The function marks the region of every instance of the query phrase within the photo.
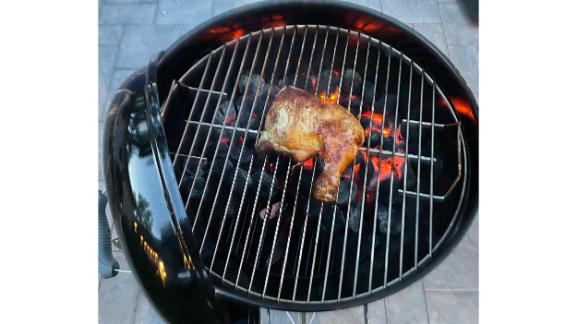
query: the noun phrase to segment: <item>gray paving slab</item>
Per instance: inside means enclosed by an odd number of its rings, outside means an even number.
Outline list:
[[[428,310],[430,318],[430,324],[474,324],[479,322],[478,300],[478,292],[474,291],[470,292],[462,291],[427,291],[426,296],[428,304]]]
[[[200,1],[192,3],[190,0],[159,0],[158,9],[155,20],[157,24],[183,24],[190,28],[207,20],[212,17],[213,1],[210,0],[206,1]]]
[[[99,25],[99,45],[108,45],[117,46],[119,43],[122,35],[123,25]]]
[[[167,323],[158,313],[151,304],[143,291],[141,291],[137,298],[137,304],[134,316],[133,324],[162,324]]]
[[[246,5],[255,3],[260,2],[268,2],[268,0],[214,0],[214,7],[213,14],[214,16],[224,12],[230,10]]]
[[[100,11],[99,24],[132,24],[153,23],[157,6],[156,4],[103,4]]]
[[[128,4],[141,3],[157,3],[158,0],[103,0],[104,3],[115,4]]]
[[[98,62],[99,60],[98,69],[99,74],[98,79],[98,103],[99,111],[101,111],[105,104],[108,96],[108,88],[113,71],[115,62],[117,57],[118,50],[118,46],[99,46],[99,49]]]
[[[380,299],[380,300],[367,304],[367,324],[388,324],[386,313],[386,305],[384,299]]]
[[[382,5],[380,1],[378,0],[357,0],[353,1],[345,1],[350,3],[359,5],[375,10],[379,12],[382,12]]]
[[[464,289],[477,290],[479,278],[478,247],[478,217],[465,236],[446,259],[423,278],[423,283],[426,290],[441,289]]]
[[[99,292],[99,323],[132,323],[134,318],[138,296],[140,293],[140,288],[134,276],[128,273],[121,273],[114,277],[109,279],[103,279],[100,285]],[[119,261],[121,269],[127,267],[126,261],[121,253],[114,253],[114,257]]]
[[[421,281],[417,281],[417,282],[393,294],[385,299],[388,323],[390,324],[403,323],[428,323],[428,316],[426,308],[426,301],[423,288]]]
[[[317,312],[315,318],[318,321],[312,323],[325,324],[365,324],[364,310],[364,306],[358,306],[356,307],[343,309],[339,310],[323,312]]]
[[[473,45],[449,45],[450,56],[451,60],[460,72],[478,99],[479,91],[479,59],[478,44]]]
[[[295,324],[293,323],[300,324],[305,324],[301,319],[301,314],[297,312],[290,312],[278,310],[269,309],[265,308],[260,308],[260,323],[263,324]]]
[[[130,25],[125,27],[123,40],[120,46],[116,68],[123,69],[135,69],[140,68],[146,65],[151,57],[160,51],[164,50],[184,34],[185,27],[181,25],[148,25]]]
[[[406,23],[437,23],[441,22],[440,14],[437,1],[435,0],[405,0],[401,1],[395,0],[381,0],[383,12],[392,16]]]
[[[419,23],[414,25],[414,29],[421,34],[427,39],[431,41],[436,47],[446,55],[449,56],[448,46],[446,40],[444,28],[441,23]]]
[[[474,25],[467,17],[461,4],[457,3],[451,4],[440,3],[439,6],[442,20],[446,33],[446,37],[448,45],[472,45],[478,43],[478,26]]]

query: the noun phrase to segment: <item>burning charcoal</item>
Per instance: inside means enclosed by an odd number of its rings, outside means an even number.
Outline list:
[[[364,105],[365,107],[372,106],[373,102],[373,100],[375,101],[376,100],[375,95],[374,83],[370,81],[365,81],[365,83],[363,86],[364,90],[363,91]]]
[[[350,94],[350,90],[353,86],[353,91],[356,93],[357,89],[361,88],[362,82],[362,78],[360,74],[351,69],[345,69],[342,75],[343,80],[342,81],[342,87],[345,92],[346,90],[346,93]]]
[[[384,206],[385,205],[379,203],[378,206],[377,216],[378,228],[380,232],[380,233],[385,234],[387,233],[387,229],[389,220],[388,213],[388,208]]]
[[[317,88],[322,92],[327,93],[330,95],[337,94],[337,90],[340,83],[340,79],[339,74],[334,71],[326,70],[321,72],[318,81]],[[330,82],[330,87],[328,90],[328,85]]]
[[[180,187],[180,191],[185,203],[188,199],[189,194],[191,199],[200,199],[203,193],[204,189],[206,185],[206,181],[203,176],[198,175],[194,183],[194,177],[190,176],[185,176]],[[193,192],[190,194],[190,190]],[[194,185],[192,189],[193,182]]]
[[[229,100],[225,100],[221,102],[216,111],[216,115],[214,119],[214,123],[219,124],[224,124],[229,125],[233,124],[237,117],[236,107]]]
[[[366,175],[366,181],[368,184],[376,174],[374,163],[373,164],[371,160],[369,164],[365,160],[367,155],[365,152],[361,152],[360,158],[357,156],[356,160],[358,171],[357,175],[355,176],[355,180],[358,185],[363,187],[364,180]],[[370,159],[372,160],[373,155],[370,155]],[[367,172],[367,175],[364,174]]]
[[[212,176],[213,178],[215,174],[219,178],[224,170],[226,170],[226,175],[230,175],[230,170],[234,170],[235,166],[232,162],[223,158],[216,157],[214,161],[213,167],[212,170]]]
[[[243,151],[241,156],[240,157],[241,146],[233,146],[231,150],[230,156],[231,158],[234,162],[238,162],[242,165],[246,165],[250,163],[251,155],[248,148],[245,147]]]
[[[259,216],[262,220],[269,219],[267,220],[272,220],[276,218],[278,216],[280,208],[280,202],[277,202],[273,204],[267,209],[268,208],[264,208],[259,212]]]
[[[239,118],[238,126],[242,128],[247,127],[251,129],[258,129],[260,121],[260,113],[264,110],[265,96],[260,96],[256,98],[251,96],[247,96],[244,100],[242,97],[238,98],[236,103],[240,110],[238,120]]]
[[[239,89],[242,94],[256,95],[257,91],[260,86],[259,94],[268,92],[268,85],[262,77],[258,73],[253,73],[250,78],[248,74],[241,74],[239,82]]]
[[[332,222],[334,219],[334,232],[338,233],[345,224],[345,216],[339,207],[333,205],[333,206],[327,208],[326,205],[323,212],[321,228],[325,233],[329,234],[332,227]],[[336,208],[336,210],[333,209]]]
[[[217,150],[214,155],[217,158],[221,158],[223,159],[227,157],[227,154],[229,157],[229,149],[230,151],[229,145],[228,145],[224,143],[219,143],[221,144],[217,145]]]
[[[235,194],[237,198],[241,198],[243,191],[246,186],[250,187],[252,184],[252,179],[248,176],[248,172],[242,169],[239,168],[233,172],[237,173],[233,189]],[[232,181],[234,173],[230,174],[230,185],[232,188]],[[248,182],[248,184],[245,183]]]
[[[358,189],[356,183],[352,182],[352,184],[350,180],[346,179],[342,179],[340,184],[337,202],[337,204],[343,204],[348,202],[349,197],[356,197]],[[352,186],[352,188],[350,188],[350,183]]]
[[[286,245],[281,242],[282,241],[277,240],[274,251],[272,251],[272,255],[267,257],[265,264],[265,268],[268,268],[271,261],[272,265],[276,264],[278,261],[282,260],[285,253],[285,249]],[[269,259],[272,257],[272,260]]]
[[[201,159],[197,157],[192,157],[188,159],[184,156],[180,156],[174,169],[178,178],[182,177],[182,172],[185,166],[186,170],[185,174],[188,176],[194,176],[198,169],[198,174],[203,175],[204,173],[204,168],[206,167],[207,161],[206,159]],[[202,163],[198,162],[202,161]]]
[[[260,187],[260,195],[267,198],[271,196],[274,197],[279,190],[278,182],[274,180],[273,176],[265,172],[257,171],[252,174],[251,180],[254,185],[250,187],[257,190],[258,183],[261,182]],[[272,191],[271,189],[272,186]]]
[[[348,222],[349,229],[353,231],[354,233],[358,233],[360,224],[361,212],[361,208],[355,203],[350,206],[349,215],[349,224]]]

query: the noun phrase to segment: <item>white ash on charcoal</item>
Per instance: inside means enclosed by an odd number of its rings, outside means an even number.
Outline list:
[[[349,68],[344,70],[341,74],[342,78],[342,91],[349,95],[354,94],[358,95],[361,92],[357,90],[361,88],[363,79],[361,75],[357,72]],[[355,93],[351,93],[351,89],[353,92]]]
[[[255,96],[256,94],[260,95],[263,93],[267,93],[269,89],[269,84],[259,75],[261,74],[253,73],[251,75],[247,74],[243,74],[240,76],[238,85],[241,95],[250,95]]]
[[[274,203],[268,208],[265,207],[259,211],[259,217],[263,220],[268,219],[266,220],[271,220],[276,219],[279,213],[280,209],[280,203],[279,201]]]
[[[220,125],[233,125],[237,117],[237,112],[235,104],[229,100],[224,100],[217,106],[214,118],[214,123]]]
[[[259,170],[252,173],[251,178],[252,183],[251,190],[256,191],[260,182],[260,189],[259,196],[267,199],[267,198],[276,196],[280,189],[278,183],[271,174]]]

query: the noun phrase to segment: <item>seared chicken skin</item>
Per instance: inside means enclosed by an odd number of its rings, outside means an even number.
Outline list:
[[[363,144],[364,138],[363,129],[359,121],[353,115],[340,105],[333,103],[322,103],[320,99],[305,91],[294,87],[289,86],[281,89],[277,94],[266,116],[264,128],[256,142],[255,149],[257,153],[267,153],[274,151],[289,156],[295,161],[300,163],[318,154],[324,162],[323,170],[314,183],[313,194],[315,199],[326,202],[335,202],[342,173],[355,158],[359,148]]]

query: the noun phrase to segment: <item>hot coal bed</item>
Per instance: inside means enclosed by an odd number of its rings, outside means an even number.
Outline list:
[[[247,294],[281,303],[336,303],[357,298],[384,289],[415,271],[431,258],[433,251],[443,240],[454,220],[453,216],[460,203],[463,186],[462,175],[464,167],[460,128],[451,105],[435,82],[419,65],[397,49],[361,33],[335,27],[299,25],[265,29],[233,40],[212,51],[173,83],[163,107],[163,117],[176,178],[202,259],[209,273],[225,287],[234,287]],[[312,92],[320,101],[340,104],[358,118],[364,129],[365,141],[355,160],[343,174],[336,204],[321,203],[312,198],[311,191],[315,178],[323,167],[321,159],[311,159],[297,165],[287,157],[271,154],[263,157],[253,153],[254,144],[264,124],[265,115],[279,89],[285,86],[294,86]]]

